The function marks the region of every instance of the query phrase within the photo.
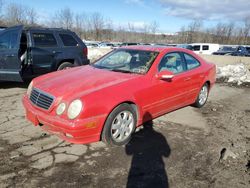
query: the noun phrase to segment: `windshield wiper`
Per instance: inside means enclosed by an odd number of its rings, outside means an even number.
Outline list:
[[[116,69],[109,69],[112,71],[116,72],[129,73],[135,73],[129,70],[117,69]]]
[[[91,66],[95,67],[93,68],[104,69],[111,69],[109,68],[104,66],[92,64]]]
[[[93,65],[95,64],[91,65],[92,66],[99,69],[105,69],[116,72],[129,73],[136,73],[130,70],[118,69],[113,69],[108,67],[97,65]]]

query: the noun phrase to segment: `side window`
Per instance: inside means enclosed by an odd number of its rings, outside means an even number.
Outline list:
[[[249,54],[250,52],[250,47],[246,47],[246,49],[248,52]]]
[[[53,34],[51,33],[33,33],[32,36],[33,36],[34,44],[36,47],[53,47],[57,46],[57,43],[55,38]]]
[[[78,44],[78,43],[74,38],[74,37],[68,34],[59,34],[60,37],[65,47],[66,46],[77,46]]]
[[[209,50],[209,46],[207,45],[203,45],[202,48],[202,50]]]
[[[200,45],[194,45],[193,47],[193,51],[200,51]]]
[[[200,66],[200,62],[190,55],[189,55],[185,53],[184,52],[184,57],[186,61],[187,65],[187,69],[190,70],[195,68],[199,66]]]
[[[164,56],[159,64],[158,69],[159,72],[165,70],[167,70],[173,72],[175,74],[185,71],[185,67],[180,54],[178,53],[170,53]]]
[[[7,32],[3,34],[0,36],[0,49],[9,49],[10,43],[10,32]]]
[[[17,48],[17,43],[18,33],[15,31],[9,31],[5,33],[4,32],[1,36],[0,34],[0,49],[13,49]]]

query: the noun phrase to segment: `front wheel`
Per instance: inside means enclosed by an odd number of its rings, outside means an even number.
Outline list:
[[[115,145],[119,146],[127,144],[130,140],[133,133],[135,129],[137,120],[136,113],[134,109],[131,105],[127,104],[121,104],[112,111],[109,115],[105,123],[102,133],[102,140],[108,144],[111,145]]]
[[[198,107],[196,108],[200,108],[205,105],[206,102],[208,98],[209,88],[208,84],[206,82],[202,87],[196,100],[193,106]]]

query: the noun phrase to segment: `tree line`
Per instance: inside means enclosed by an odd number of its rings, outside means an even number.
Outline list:
[[[5,4],[2,0],[0,0],[0,25],[7,27],[20,24],[28,26],[45,27],[58,27],[72,30],[78,34],[84,40],[106,41],[129,42],[152,43],[172,44],[170,43],[193,43],[197,42],[204,43],[235,44],[250,44],[250,17],[242,19],[241,27],[232,22],[228,23],[219,22],[215,27],[203,27],[203,20],[193,20],[188,25],[181,27],[180,31],[174,34],[159,34],[159,24],[155,21],[148,24],[145,23],[138,29],[135,24],[129,22],[125,25],[115,26],[112,20],[104,17],[103,15],[97,12],[89,13],[84,12],[80,13],[75,13],[68,7],[56,11],[47,22],[40,23],[38,19],[38,15],[34,8],[22,4],[14,3]]]

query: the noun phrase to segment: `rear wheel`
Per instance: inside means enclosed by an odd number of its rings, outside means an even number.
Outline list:
[[[102,133],[102,140],[110,145],[117,145],[119,146],[127,144],[130,140],[133,133],[135,129],[137,120],[136,115],[136,113],[134,109],[131,105],[127,104],[121,104],[112,111],[109,115],[105,123]]]
[[[73,67],[73,64],[69,62],[63,62],[58,68],[57,70],[63,70]]]
[[[205,104],[207,100],[209,91],[209,87],[207,83],[205,83],[202,87],[196,100],[194,104],[195,107],[200,108],[205,105]]]

